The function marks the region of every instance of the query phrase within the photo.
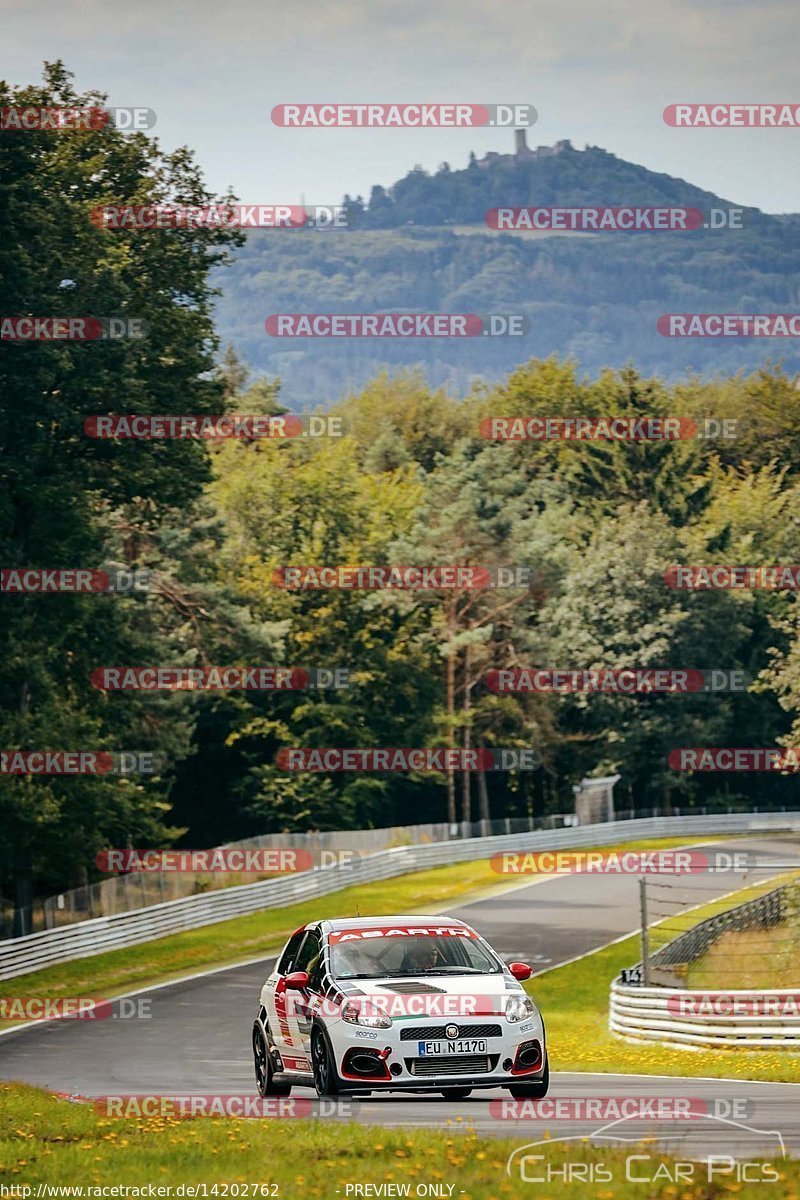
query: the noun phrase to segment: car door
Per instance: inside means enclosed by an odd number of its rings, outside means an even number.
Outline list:
[[[261,1002],[266,1011],[272,1041],[283,1057],[291,1033],[287,1021],[287,1001],[285,985],[285,976],[291,972],[306,935],[306,930],[304,926],[293,934],[286,945],[275,968],[266,981],[261,994]]]
[[[293,967],[293,971],[306,971],[309,976],[309,987],[301,991],[292,990],[289,994],[287,1020],[294,1048],[293,1052],[298,1060],[297,1070],[310,1070],[311,1065],[310,1052],[310,1035],[314,1006],[314,1000],[319,991],[322,942],[321,934],[318,928],[313,928],[308,931]]]

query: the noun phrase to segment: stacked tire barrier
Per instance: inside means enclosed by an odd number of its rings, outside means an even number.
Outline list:
[[[745,990],[690,992],[684,989],[632,986],[615,981],[611,986],[609,1027],[611,1032],[631,1042],[658,1043],[669,1047],[686,1049],[715,1047],[752,1049],[791,1048],[800,1052],[800,989]]]

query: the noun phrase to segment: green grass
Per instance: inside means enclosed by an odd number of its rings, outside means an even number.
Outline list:
[[[210,968],[277,952],[295,929],[311,920],[351,915],[380,915],[442,909],[452,902],[460,903],[514,881],[532,881],[536,876],[513,877],[497,875],[486,859],[408,874],[388,880],[344,889],[303,903],[269,909],[138,945],[48,967],[0,982],[0,995],[8,997],[35,995],[44,998],[88,996],[107,998]],[[709,839],[665,838],[656,840],[621,843],[604,849],[610,850],[661,849],[693,844]]]
[[[687,1075],[773,1081],[800,1082],[800,1055],[778,1050],[675,1049],[647,1043],[628,1043],[610,1034],[608,1027],[609,987],[622,969],[641,960],[639,936],[633,936],[565,966],[552,968],[534,977],[525,987],[541,1007],[546,1024],[551,1068],[556,1071],[613,1072],[636,1074]],[[745,889],[734,897],[718,900],[670,919],[670,928],[676,932],[777,886],[774,880]]]
[[[439,906],[472,890],[508,881],[491,872],[488,861],[482,860],[411,874],[394,879],[348,888],[319,898],[280,908],[271,908],[133,946],[59,964],[2,981],[0,988],[4,996],[33,995],[45,997],[72,996],[111,996],[213,967],[266,955],[279,950],[295,929],[314,919],[360,913],[391,914],[423,905]]]
[[[206,1184],[211,1197],[213,1185],[251,1184],[275,1184],[278,1198],[346,1200],[348,1184],[409,1184],[412,1197],[418,1184],[438,1184],[458,1200],[491,1200],[528,1194],[541,1200],[558,1195],[599,1200],[675,1200],[679,1195],[696,1200],[728,1200],[733,1192],[744,1200],[760,1200],[768,1192],[785,1200],[797,1200],[800,1192],[800,1161],[773,1159],[780,1177],[769,1190],[761,1183],[736,1184],[731,1176],[717,1176],[707,1183],[708,1167],[697,1163],[694,1185],[675,1187],[660,1165],[673,1162],[650,1142],[639,1147],[595,1147],[584,1141],[570,1143],[568,1150],[558,1140],[536,1150],[557,1168],[567,1161],[604,1164],[614,1175],[613,1183],[564,1185],[560,1180],[546,1188],[505,1175],[507,1156],[520,1146],[545,1136],[538,1124],[509,1139],[480,1138],[462,1122],[449,1130],[409,1130],[339,1124],[331,1120],[111,1119],[98,1116],[92,1107],[67,1102],[38,1089],[19,1085],[0,1085],[0,1177],[5,1185],[119,1185],[144,1187],[153,1185]],[[624,1157],[632,1152],[652,1155],[649,1173],[661,1172],[660,1181],[643,1188],[641,1183],[626,1182]]]

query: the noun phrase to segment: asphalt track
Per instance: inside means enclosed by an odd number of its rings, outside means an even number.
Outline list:
[[[37,1084],[62,1093],[90,1097],[105,1095],[255,1094],[249,1038],[260,988],[274,961],[273,957],[137,993],[137,999],[149,1003],[150,1019],[124,1019],[118,1002],[111,1019],[98,1021],[51,1021],[0,1035],[0,1078]],[[788,1153],[800,1153],[800,1086],[691,1078],[553,1072],[550,1097],[687,1097],[707,1103],[708,1119],[663,1122],[626,1120],[607,1130],[611,1145],[646,1135],[669,1139],[670,1149],[693,1157],[713,1151],[746,1157],[757,1152],[780,1157],[781,1137]],[[638,928],[638,881],[633,875],[567,875],[513,885],[447,911],[475,926],[506,960],[527,960],[538,970],[569,961]],[[359,1098],[341,1117],[382,1126],[473,1127],[481,1134],[520,1137],[532,1142],[545,1135],[564,1137],[594,1134],[609,1122],[589,1113],[577,1121],[518,1119],[492,1102],[510,1099],[506,1091],[475,1091],[466,1101],[452,1102],[437,1096],[394,1095]],[[674,880],[688,903],[699,904],[775,874],[778,868],[759,864],[747,876],[695,874]],[[714,843],[715,850],[748,851],[761,864],[800,864],[800,838],[755,837]],[[292,1098],[313,1099],[313,1091],[296,1087]],[[326,1108],[320,1115],[335,1118]]]

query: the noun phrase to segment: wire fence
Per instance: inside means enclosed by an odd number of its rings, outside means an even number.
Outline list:
[[[0,941],[20,935],[54,929],[97,918],[135,911],[168,901],[262,881],[274,877],[269,871],[199,871],[133,870],[36,900],[25,916],[24,929],[19,928],[19,913],[15,922],[13,907],[7,904],[0,913]],[[453,824],[442,823],[345,831],[284,832],[262,835],[225,844],[215,850],[302,850],[311,852],[314,865],[324,865],[325,854],[346,850],[358,858],[392,848],[561,828],[576,823],[573,814],[556,814],[540,820],[526,818]]]
[[[694,924],[690,921],[692,910],[705,903],[701,896],[704,890],[719,889],[713,875],[705,879],[695,877],[690,888],[684,881],[648,878],[642,881],[644,937],[642,983],[672,987],[695,986],[743,987],[769,983],[780,986],[783,972],[788,971],[787,982],[800,984],[800,881],[780,886],[738,905],[732,896],[725,909]]]
[[[730,896],[727,907],[691,925],[692,908],[687,906],[690,897],[685,886],[649,879],[641,880],[643,962],[622,972],[611,984],[609,1000],[609,1031],[630,1042],[681,1048],[797,1049],[800,1044],[800,879],[796,878],[739,904]],[[651,907],[657,923],[648,924]]]
[[[70,889],[49,897],[37,899],[25,914],[23,924],[10,904],[0,907],[0,940],[63,927],[98,918],[136,911],[165,902],[227,888],[255,883],[271,878],[269,872],[173,872],[136,870]],[[315,853],[317,862],[324,851],[349,850],[359,857],[397,847],[554,830],[578,824],[576,814],[555,814],[542,818],[526,817],[453,824],[441,823],[362,830],[273,833],[229,843],[221,849],[305,849]],[[728,815],[745,811],[757,814],[759,810],[720,803],[702,808],[682,809],[676,807],[617,811],[613,816],[614,823],[656,817]]]
[[[497,854],[610,846],[647,839],[764,833],[800,835],[800,812],[778,813],[768,813],[644,818],[625,823],[611,822],[537,832],[518,832],[485,838],[458,839],[425,845],[405,845],[379,851],[350,860],[249,884],[182,898],[130,911],[0,941],[0,979],[14,977],[57,963],[122,948],[259,911],[317,899],[341,889],[461,862],[477,861]]]

